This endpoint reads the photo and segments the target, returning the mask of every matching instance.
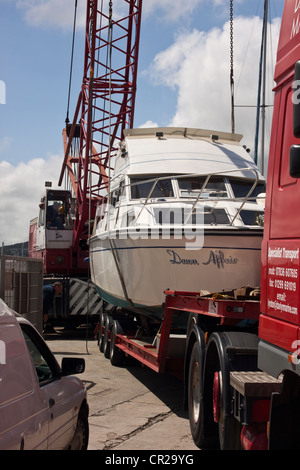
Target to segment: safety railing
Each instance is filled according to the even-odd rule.
[[[138,204],[142,206],[132,223],[132,225],[136,224],[142,213],[147,206],[157,204],[162,204],[162,198],[157,198],[153,199],[151,198],[154,191],[159,182],[168,180],[186,178],[205,178],[203,185],[198,194],[195,198],[176,197],[168,198],[168,204],[174,204],[190,202],[192,198],[193,204],[184,221],[184,225],[188,223],[199,203],[203,203],[207,202],[211,203],[209,215],[213,212],[217,206],[218,202],[222,201],[239,203],[239,205],[234,216],[230,221],[230,225],[232,225],[239,215],[246,203],[258,199],[258,197],[250,198],[259,181],[259,174],[257,170],[249,167],[211,173],[207,174],[187,174],[167,176],[162,176],[151,179],[140,180],[135,183],[124,184],[122,190],[125,191],[126,186],[131,188],[136,185],[140,185],[144,183],[153,183],[146,197],[147,198],[140,198]],[[254,176],[252,185],[246,196],[240,198],[236,197],[228,197],[224,198],[224,192],[220,191],[218,197],[203,197],[203,195],[211,178],[217,176],[222,176],[226,177],[237,172],[251,172]],[[116,222],[117,222],[120,212],[121,204],[118,204]],[[216,195],[218,191],[214,190]],[[202,213],[208,214],[207,211]]]

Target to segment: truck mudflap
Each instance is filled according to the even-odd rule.
[[[290,371],[285,371],[282,381],[273,378],[262,372],[260,376],[253,386],[253,382],[246,385],[244,392],[248,400],[252,399],[252,413],[249,417],[249,424],[244,425],[241,432],[241,444],[243,449],[248,450],[294,450],[299,449],[300,435],[299,425],[300,415],[300,377]],[[268,391],[268,397],[264,399],[267,406],[259,411],[259,405],[262,401],[261,399],[262,391]],[[256,387],[259,387],[260,393]]]
[[[271,404],[269,431],[269,450],[298,450],[300,441],[300,431],[299,427],[300,417],[300,377],[291,371],[285,371],[282,386],[280,393],[272,393]]]

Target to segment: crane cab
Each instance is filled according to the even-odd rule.
[[[73,233],[73,203],[70,191],[64,190],[56,190],[51,187],[47,187],[43,196],[39,204],[39,216],[30,221],[29,248],[29,256],[37,258],[43,258],[44,262],[44,273],[61,273],[65,274],[70,269],[72,253]]]

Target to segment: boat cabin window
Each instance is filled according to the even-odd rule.
[[[245,198],[248,194],[252,187],[254,183],[253,181],[242,181],[244,180],[230,178],[229,180],[234,194],[234,197],[239,198]],[[249,197],[250,198],[249,202],[254,201],[255,203],[256,197],[260,194],[265,193],[266,189],[265,184],[259,181],[253,190],[253,191]]]
[[[243,210],[240,212],[240,216],[244,224],[244,225],[255,226],[263,226],[264,224],[264,213],[261,211],[257,211]]]
[[[194,210],[191,214],[189,208],[184,209],[180,208],[168,209],[170,208],[154,208],[154,214],[156,223],[161,225],[168,224],[180,224],[203,225],[201,224],[210,225],[225,225],[229,223],[228,215],[224,209],[216,209],[209,207],[203,207],[202,211],[198,210]]]
[[[172,185],[172,181],[170,177],[165,179],[159,179],[156,181],[155,177],[147,178],[143,178],[133,177],[130,178],[131,188],[131,198],[134,199],[158,198],[165,198],[174,197],[174,194]]]
[[[178,183],[181,197],[192,198],[197,198],[204,185],[207,177],[188,177],[186,178],[178,178]],[[211,176],[205,186],[201,195],[201,197],[227,197],[227,192],[224,179],[223,177],[217,177]]]

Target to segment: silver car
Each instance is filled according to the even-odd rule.
[[[61,368],[41,336],[30,322],[14,312],[0,299],[0,450],[32,449],[45,450],[73,449],[78,450],[86,450],[88,445],[89,428],[88,421],[88,407],[85,387],[80,379],[71,375],[83,372],[85,367],[84,359],[74,358],[63,358]]]

